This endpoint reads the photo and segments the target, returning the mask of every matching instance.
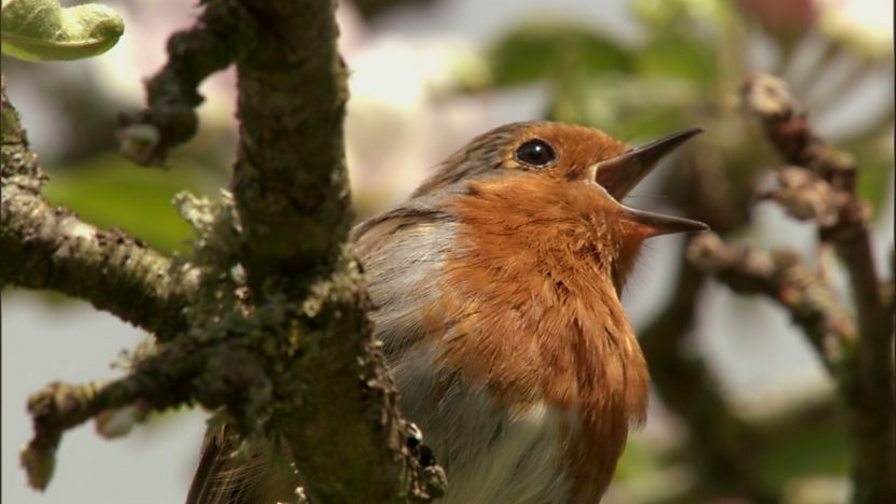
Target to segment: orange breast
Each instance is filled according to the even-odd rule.
[[[543,400],[549,406],[570,412],[574,420],[563,434],[566,469],[572,474],[577,502],[595,502],[607,487],[632,422],[642,421],[647,401],[648,380],[645,362],[621,305],[600,246],[600,237],[567,211],[538,206],[538,201],[529,209],[522,200],[506,208],[517,196],[507,193],[507,187],[492,187],[482,184],[473,196],[460,198],[455,208],[460,220],[457,247],[440,280],[442,299],[425,310],[424,325],[429,336],[437,340],[445,367],[486,388],[503,408],[519,408]]]

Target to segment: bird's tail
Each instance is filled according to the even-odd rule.
[[[226,425],[207,430],[199,462],[185,504],[265,504],[295,500],[295,490],[300,484],[299,478],[292,466],[288,451],[282,442],[264,442],[243,446],[242,438],[230,427]]]

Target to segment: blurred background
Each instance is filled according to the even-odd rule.
[[[630,205],[702,218],[727,239],[766,248],[787,246],[816,262],[816,229],[788,218],[773,203],[750,205],[754,189],[771,183],[770,169],[780,164],[756,126],[739,111],[736,97],[740,83],[751,73],[771,72],[787,80],[820,133],[859,161],[861,194],[873,204],[879,269],[892,276],[894,184],[893,143],[894,111],[893,0],[346,0],[339,3],[340,47],[351,71],[346,145],[358,218],[387,209],[405,197],[445,157],[475,135],[511,121],[547,118],[596,126],[634,145],[683,128],[702,126],[707,132],[643,183],[627,201]],[[849,495],[847,438],[832,383],[802,335],[779,308],[765,299],[740,297],[683,266],[683,239],[671,237],[651,241],[623,298],[644,345],[656,384],[647,426],[631,438],[606,503],[716,502],[839,503]],[[34,150],[52,177],[44,193],[97,225],[121,227],[169,254],[184,250],[191,231],[169,202],[183,189],[213,197],[227,184],[236,141],[234,72],[223,72],[204,83],[199,136],[174,151],[165,169],[135,167],[115,153],[116,113],[142,107],[142,81],[165,63],[165,40],[175,30],[189,26],[198,9],[190,0],[105,1],[123,15],[127,30],[116,47],[98,58],[67,63],[25,63],[3,57],[10,98],[21,111]],[[188,488],[204,431],[205,412],[195,410],[156,415],[123,439],[104,441],[87,424],[64,437],[54,480],[44,495],[28,490],[17,452],[31,435],[25,398],[52,380],[80,382],[117,376],[111,362],[146,338],[143,333],[85,304],[51,294],[6,290],[2,302],[2,501],[12,503],[181,502]],[[845,278],[835,269],[832,280],[845,292]]]

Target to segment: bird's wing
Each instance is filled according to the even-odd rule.
[[[414,206],[413,200],[404,206],[360,224],[352,233],[356,251],[367,278],[369,292],[375,308],[369,315],[374,324],[374,334],[383,344],[387,360],[392,364],[407,349],[424,337],[422,318],[427,308],[437,303],[440,294],[439,280],[448,256],[454,248],[455,219],[451,214],[430,207]]]
[[[450,213],[427,204],[425,197],[415,200],[411,200],[404,205],[382,214],[373,217],[362,222],[353,228],[350,237],[361,255],[374,249],[387,249],[392,241],[390,237],[405,231],[411,230],[416,227],[454,221],[455,217]]]
[[[386,342],[387,354],[395,355],[396,350],[413,342],[419,326],[417,319],[422,300],[434,297],[431,287],[410,287],[414,282],[433,283],[436,266],[443,260],[439,251],[449,246],[442,224],[450,218],[441,211],[412,206],[404,206],[364,222],[353,229],[352,238],[367,273],[373,301],[381,308],[371,315],[375,322],[377,336]],[[185,504],[257,504],[293,500],[293,492],[301,482],[288,463],[288,457],[273,443],[249,447],[250,453],[236,454],[241,440],[231,427],[226,426],[208,430],[203,446],[200,460]]]

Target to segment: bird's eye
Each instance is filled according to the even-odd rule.
[[[535,167],[541,168],[547,166],[555,160],[555,153],[552,147],[545,141],[538,139],[533,139],[522,144],[515,152],[515,158],[520,162]]]

